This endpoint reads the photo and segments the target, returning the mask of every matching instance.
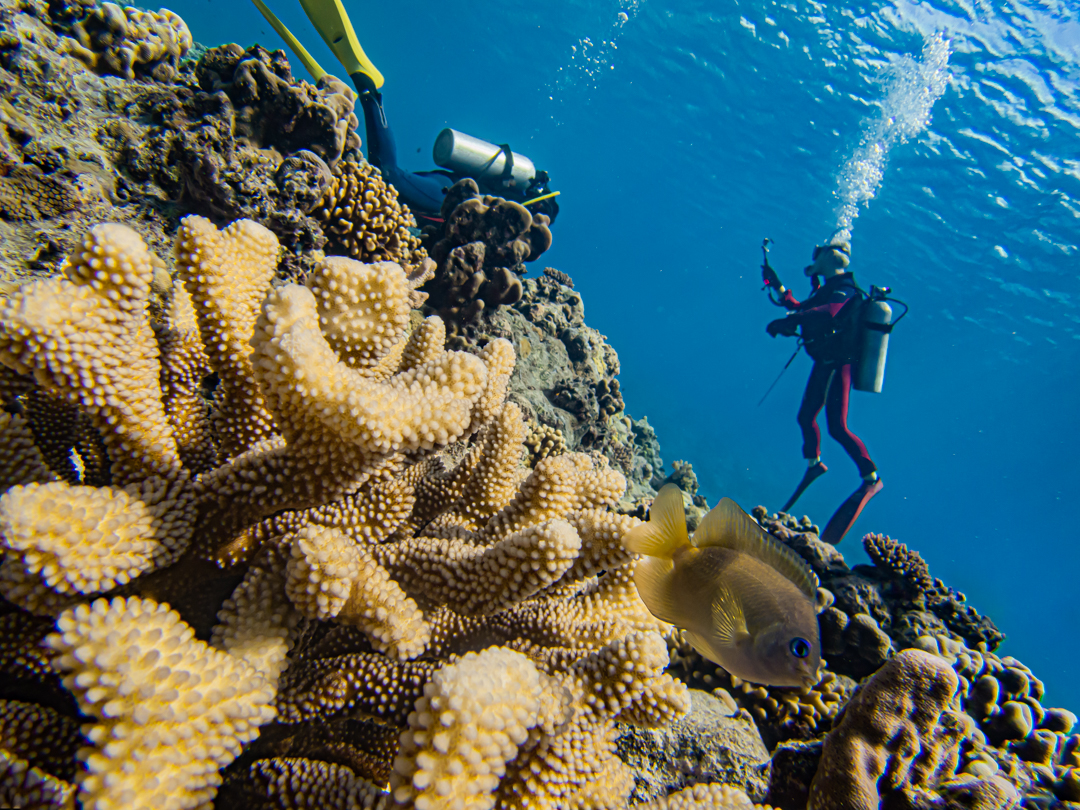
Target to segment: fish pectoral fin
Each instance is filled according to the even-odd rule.
[[[701,521],[694,534],[692,542],[695,548],[720,547],[746,553],[772,567],[794,584],[812,600],[816,598],[817,578],[805,561],[795,552],[768,533],[730,498],[724,498]]]
[[[658,619],[676,625],[684,624],[684,620],[675,601],[675,589],[673,585],[674,565],[670,559],[654,557],[645,557],[637,561],[634,573],[634,579],[639,595],[651,614]]]
[[[711,605],[713,635],[721,645],[733,647],[745,643],[750,637],[745,614],[740,603],[728,588],[720,585]]]
[[[700,634],[692,631],[683,631],[683,636],[693,649],[702,656],[716,664],[723,666],[722,662],[716,659],[721,657],[712,647],[707,639]]]
[[[678,548],[691,544],[687,531],[681,490],[673,484],[668,484],[661,489],[651,508],[649,521],[633,528],[623,538],[623,545],[632,552],[652,557],[670,559]]]

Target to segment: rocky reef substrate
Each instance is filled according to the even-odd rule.
[[[84,0],[0,0],[0,711],[0,805],[21,807],[330,808],[390,807],[681,808],[987,808],[1080,806],[1080,741],[1072,712],[1044,705],[1042,682],[1019,661],[995,652],[1004,638],[992,622],[931,574],[917,552],[884,535],[862,539],[873,565],[850,567],[810,521],[757,508],[754,519],[808,562],[819,579],[819,622],[826,667],[814,688],[785,690],[744,683],[701,658],[644,608],[632,581],[636,558],[621,544],[666,481],[681,485],[691,526],[708,509],[689,462],[676,461],[666,475],[655,431],[625,413],[616,350],[585,321],[584,303],[567,274],[551,268],[527,277],[553,238],[547,219],[461,182],[448,195],[443,225],[422,229],[379,174],[360,157],[353,91],[330,76],[315,86],[294,77],[286,55],[256,46],[198,47],[177,15]]]

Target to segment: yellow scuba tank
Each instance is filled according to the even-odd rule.
[[[893,310],[884,298],[890,290],[872,287],[869,298],[863,303],[859,325],[858,348],[858,360],[853,377],[853,387],[860,391],[878,393],[882,392],[887,356],[889,337],[893,325],[892,320]]]

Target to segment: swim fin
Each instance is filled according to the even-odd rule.
[[[809,486],[822,475],[827,472],[827,467],[820,461],[816,464],[808,467],[802,479],[794,492],[782,508],[781,511],[788,512]]]
[[[883,487],[883,481],[879,478],[872,482],[864,482],[852,495],[847,498],[830,519],[820,537],[822,541],[835,545],[839,543],[851,528],[865,506]]]
[[[313,24],[361,92],[378,90],[384,84],[384,78],[363,51],[349,18],[340,0],[300,0],[302,6]]]
[[[261,0],[253,0],[253,2],[265,18],[286,43],[312,76],[316,82],[322,79],[327,73],[281,21],[273,13]]]

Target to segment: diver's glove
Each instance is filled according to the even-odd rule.
[[[768,265],[762,265],[762,279],[766,287],[770,287],[778,291],[780,290],[783,285],[774,269]]]
[[[767,333],[773,337],[780,335],[791,337],[797,335],[798,325],[789,318],[782,318],[770,322],[767,326]]]

